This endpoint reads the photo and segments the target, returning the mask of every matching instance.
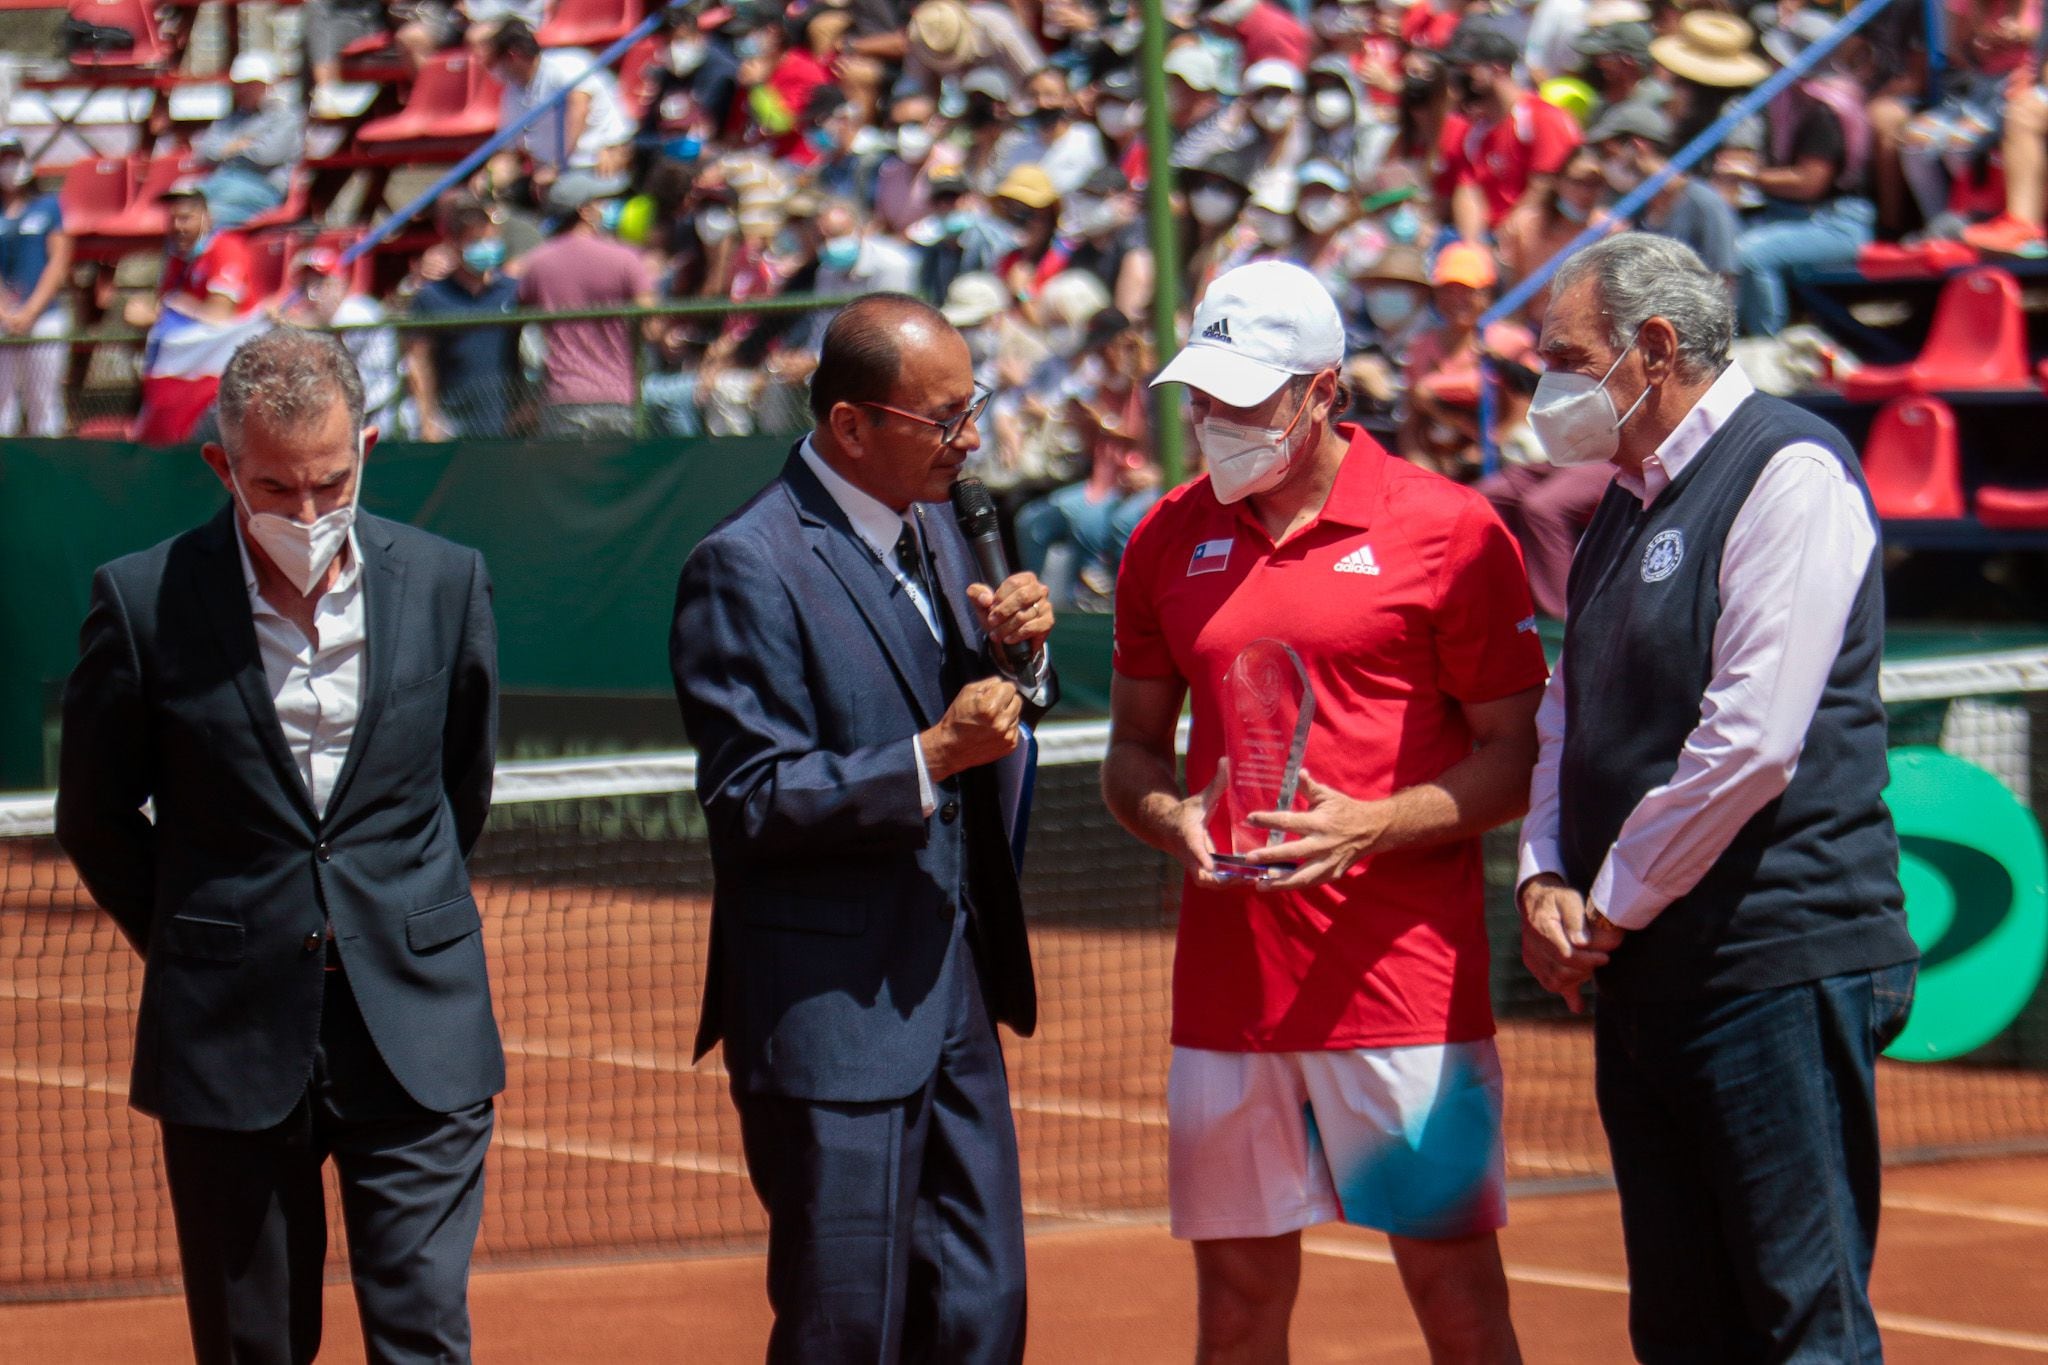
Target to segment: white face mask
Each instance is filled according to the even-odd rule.
[[[1140,111],[1136,104],[1119,101],[1104,101],[1098,104],[1096,118],[1097,125],[1104,134],[1113,139],[1121,139],[1135,130],[1139,123]]]
[[[1292,242],[1294,235],[1294,223],[1291,216],[1256,206],[1247,212],[1247,219],[1261,244],[1269,248],[1278,249],[1284,248]]]
[[[1413,290],[1397,286],[1366,286],[1363,291],[1363,305],[1367,316],[1377,330],[1386,334],[1396,333],[1411,322],[1419,310],[1420,300]]]
[[[1620,428],[1638,409],[1651,391],[1648,384],[1626,413],[1617,418],[1615,406],[1604,384],[1635,344],[1633,340],[1598,381],[1582,374],[1550,371],[1540,376],[1527,418],[1542,443],[1551,465],[1563,467],[1611,462],[1618,450]]]
[[[688,76],[702,64],[705,52],[705,42],[700,38],[678,38],[671,41],[670,49],[670,69],[676,76]]]
[[[1327,87],[1316,91],[1311,102],[1311,118],[1320,127],[1327,129],[1336,129],[1348,125],[1353,120],[1353,102],[1351,96],[1341,89]]]
[[[1318,234],[1327,233],[1345,222],[1349,215],[1349,209],[1341,197],[1333,194],[1304,199],[1298,206],[1297,213],[1303,224],[1310,232]]]
[[[356,518],[364,444],[360,434],[352,490],[348,504],[305,524],[273,512],[252,512],[231,468],[231,483],[247,519],[248,532],[270,561],[304,595],[310,595],[345,545]]]
[[[1625,155],[1617,155],[1603,159],[1602,167],[1604,176],[1611,188],[1619,194],[1626,194],[1636,188],[1644,177],[1631,158]]]
[[[921,164],[932,149],[934,138],[929,128],[920,123],[902,126],[897,132],[897,153],[904,161],[911,164]]]
[[[1204,186],[1191,192],[1189,196],[1189,211],[1196,221],[1205,226],[1217,226],[1227,222],[1237,213],[1240,202],[1239,196],[1227,189],[1215,186]]]
[[[1291,94],[1277,97],[1268,97],[1255,100],[1252,106],[1251,115],[1253,122],[1269,134],[1277,134],[1285,131],[1299,115],[1299,99]]]
[[[722,206],[714,205],[700,210],[694,219],[699,240],[707,246],[717,245],[730,237],[737,226],[737,221],[732,211]]]
[[[1255,427],[1212,416],[1196,425],[1195,438],[1209,470],[1212,488],[1219,502],[1228,505],[1273,489],[1284,480],[1293,462],[1292,433],[1306,409],[1307,397],[1285,429]]]

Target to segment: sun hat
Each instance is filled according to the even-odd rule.
[[[1677,32],[1654,38],[1649,49],[1654,60],[1675,75],[1702,85],[1721,88],[1743,88],[1759,84],[1771,74],[1770,64],[1752,50],[1754,32],[1746,22],[1736,16],[1715,12],[1695,11],[1682,16]]]
[[[957,0],[925,0],[912,11],[907,27],[907,34],[912,46],[936,68],[954,69],[972,62],[979,54],[977,36],[966,7]]]
[[[1309,271],[1285,261],[1256,261],[1225,272],[1210,284],[1195,310],[1188,343],[1151,383],[1185,383],[1232,407],[1251,407],[1265,400],[1292,376],[1316,373],[1343,363],[1345,330],[1337,306],[1325,287]]]
[[[995,197],[1013,200],[1035,210],[1046,208],[1058,202],[1060,195],[1047,173],[1037,164],[1024,164],[1013,169],[995,190]]]
[[[995,275],[984,272],[970,272],[956,276],[948,287],[940,312],[946,321],[958,329],[976,326],[1004,312],[1010,304],[1009,292]]]
[[[1388,245],[1366,268],[1356,272],[1354,278],[1361,282],[1381,282],[1410,284],[1427,288],[1432,283],[1420,250],[1413,246],[1401,244]]]
[[[1491,254],[1481,248],[1465,242],[1455,242],[1439,251],[1431,276],[1432,285],[1462,285],[1476,289],[1491,289],[1498,281],[1498,270]]]

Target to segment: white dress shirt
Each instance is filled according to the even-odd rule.
[[[238,529],[236,539],[253,616],[257,644],[280,726],[317,814],[324,815],[351,743],[361,708],[366,640],[366,607],[361,581],[361,553],[353,529],[348,536],[342,569],[333,587],[321,595],[315,609],[316,644],[263,597],[245,539]]]
[[[843,511],[856,532],[901,587],[943,649],[944,640],[936,604],[928,599],[924,585],[906,574],[896,560],[895,547],[904,527],[908,527],[925,557],[930,562],[919,518],[909,512],[899,513],[844,478],[823,460],[807,435],[798,448],[801,457]],[[936,808],[936,795],[919,737],[912,737],[922,812],[928,818]],[[1033,704],[1043,705],[1048,650],[1041,650],[1035,655],[1033,677],[1018,684]],[[1004,668],[999,650],[996,655],[997,667]]]
[[[1785,791],[1792,778],[1877,542],[1876,529],[1863,496],[1832,452],[1813,442],[1795,442],[1774,454],[1729,528],[1718,578],[1722,607],[1712,646],[1712,675],[1702,701],[1699,724],[1690,732],[1671,779],[1646,794],[1623,824],[1592,884],[1588,900],[1619,927],[1640,930],[1697,884],[1752,816]],[[1559,770],[1566,716],[1564,657],[1547,685],[1537,720],[1541,747],[1522,833],[1518,885],[1541,873],[1565,873],[1559,843]],[[1615,481],[1648,507],[1755,390],[1737,365],[1731,364],[1636,474],[1623,470]]]

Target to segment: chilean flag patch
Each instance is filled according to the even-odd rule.
[[[1233,541],[1229,538],[1203,541],[1195,548],[1188,567],[1186,576],[1222,571],[1226,569]]]

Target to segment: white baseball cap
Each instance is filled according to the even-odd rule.
[[[1212,52],[1198,44],[1184,44],[1169,51],[1163,61],[1162,69],[1166,75],[1177,77],[1190,87],[1202,91],[1215,91],[1220,88],[1222,75],[1219,62]]]
[[[1266,58],[1252,64],[1244,73],[1241,87],[1245,93],[1264,90],[1279,90],[1300,94],[1304,88],[1304,79],[1300,70],[1280,58]]]
[[[256,83],[268,85],[277,84],[280,75],[276,59],[268,52],[253,50],[238,54],[231,65],[229,74],[231,83]]]
[[[1344,327],[1335,301],[1313,274],[1297,265],[1279,261],[1258,261],[1229,270],[1211,283],[1196,307],[1188,343],[1152,382],[1187,384],[1234,408],[1252,407],[1268,398],[1291,376],[1315,373],[1341,365],[1344,353]]]

